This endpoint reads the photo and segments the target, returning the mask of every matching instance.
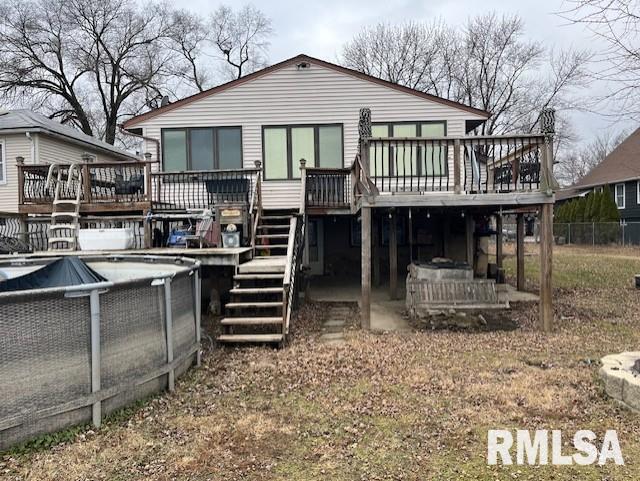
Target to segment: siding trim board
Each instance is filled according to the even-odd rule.
[[[4,141],[0,141],[0,172],[1,176],[0,181],[0,185],[7,185],[7,160],[5,150],[5,145]]]
[[[243,77],[176,101],[170,104],[136,116],[124,122],[123,126],[126,130],[139,123],[196,101],[254,80],[270,73],[289,66],[303,62],[309,62],[345,74],[374,83],[405,93],[484,117],[486,119],[490,118],[490,113],[464,104],[406,87],[335,64],[301,54],[247,75]]]

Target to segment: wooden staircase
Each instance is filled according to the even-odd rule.
[[[56,164],[52,164],[49,169],[47,180],[47,186],[54,189],[54,196],[48,240],[48,250],[64,250],[73,251],[77,249],[77,242],[79,227],[79,212],[81,200],[82,173],[79,167],[74,163],[69,166],[65,176],[61,168]]]
[[[234,281],[234,287],[230,290],[231,300],[225,307],[225,317],[220,321],[224,332],[218,337],[218,341],[226,343],[283,343],[286,335],[285,323],[287,297],[284,283],[287,266],[287,254],[291,249],[293,238],[296,233],[291,231],[292,215],[278,212],[264,215],[259,217],[256,230],[253,260],[238,266]]]

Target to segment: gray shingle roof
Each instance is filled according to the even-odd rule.
[[[136,159],[135,154],[125,151],[103,141],[85,134],[78,130],[60,123],[36,112],[22,109],[0,112],[0,133],[7,133],[12,131],[21,132],[42,132],[64,137],[74,143],[81,143],[101,151],[106,152],[118,158],[129,160]]]

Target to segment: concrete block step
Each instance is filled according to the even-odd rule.
[[[250,294],[254,295],[263,294],[276,294],[281,293],[284,291],[283,287],[256,287],[254,288],[234,288],[230,290],[230,294]]]
[[[282,334],[227,334],[218,336],[217,340],[220,342],[229,343],[277,343],[282,342],[283,338]]]
[[[274,301],[272,302],[233,302],[225,304],[225,308],[230,309],[265,309],[282,307],[283,303],[280,301]]]
[[[238,317],[236,318],[232,317],[223,318],[220,322],[223,325],[249,326],[266,325],[281,325],[283,321],[282,317]]]

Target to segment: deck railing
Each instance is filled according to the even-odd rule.
[[[535,191],[540,188],[542,158],[547,145],[543,135],[523,135],[519,136],[496,136],[424,138],[371,138],[365,140],[369,177],[379,192],[401,193],[459,192],[479,194]]]
[[[237,169],[235,170],[213,170],[174,172],[155,172],[151,174],[153,199],[152,208],[158,211],[183,211],[191,209],[201,209],[227,202],[241,202],[249,204],[251,195],[254,191],[254,186],[258,179],[259,169]]]
[[[329,209],[336,208],[349,208],[352,200],[351,169],[347,168],[338,169],[320,168],[313,168],[307,167],[306,172],[305,193],[306,201],[306,205],[311,208]]]
[[[77,189],[81,189],[81,202],[85,204],[105,203],[114,204],[128,204],[138,202],[149,202],[150,178],[150,162],[142,161],[134,162],[88,163],[79,164],[82,170],[82,185],[64,182],[64,189],[60,193],[60,199],[74,199]],[[51,164],[43,164],[29,165],[18,163],[19,195],[19,205],[51,205],[54,195],[54,189],[47,185],[47,175]],[[62,174],[62,179],[67,178],[70,164],[58,163],[58,167]]]

